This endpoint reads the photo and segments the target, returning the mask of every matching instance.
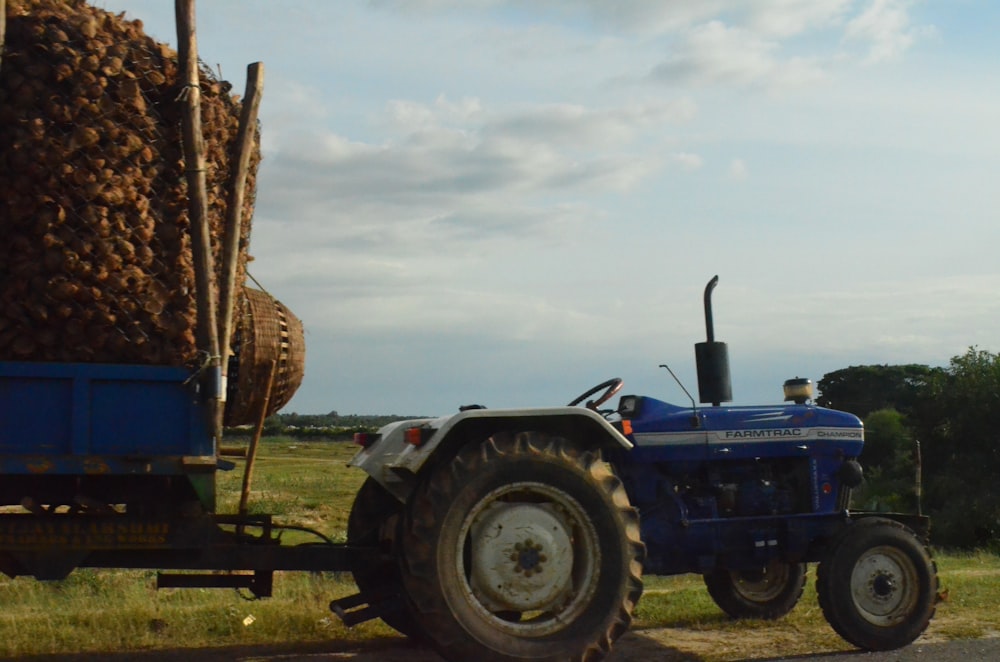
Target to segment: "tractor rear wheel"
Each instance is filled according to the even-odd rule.
[[[713,601],[731,618],[747,618],[773,620],[783,617],[795,607],[804,590],[807,565],[776,560],[759,569],[752,571],[732,570],[721,568],[704,575],[704,582]]]
[[[884,518],[874,517],[859,520],[852,524],[834,544],[818,568],[816,585],[820,605],[827,620],[839,635],[859,648],[870,650],[892,650],[909,644],[924,632],[934,614],[938,587],[936,568],[928,550],[914,532],[898,522]]]
[[[639,538],[638,516],[618,479],[596,451],[588,451],[560,437],[525,432],[495,435],[481,444],[466,445],[451,461],[430,472],[410,501],[403,533],[403,580],[423,631],[447,659],[487,662],[512,661],[599,660],[610,650],[613,641],[627,630],[633,610],[642,592],[641,567],[645,550]]]

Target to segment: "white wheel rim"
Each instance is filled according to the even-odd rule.
[[[858,559],[851,573],[850,583],[852,598],[859,614],[871,624],[882,627],[893,626],[904,620],[916,608],[918,579],[914,565],[902,550],[891,546],[879,546],[868,550]]]
[[[600,560],[600,546],[596,530],[581,505],[572,496],[548,484],[533,482],[522,482],[503,486],[493,491],[480,500],[464,519],[456,545],[456,570],[464,597],[474,609],[494,627],[517,636],[543,636],[562,629],[583,611],[596,590]]]
[[[790,571],[790,566],[782,562],[773,562],[761,570],[760,577],[754,577],[740,571],[731,571],[731,577],[735,592],[750,602],[761,603],[775,599],[780,595],[789,581]]]

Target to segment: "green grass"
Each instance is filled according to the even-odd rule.
[[[276,573],[274,597],[250,602],[235,591],[215,589],[155,589],[155,571],[78,570],[61,582],[39,582],[30,578],[0,579],[0,657],[170,648],[365,640],[398,636],[377,620],[348,630],[328,611],[329,600],[355,592],[349,574]],[[633,629],[637,636],[663,641],[664,645],[710,662],[784,656],[851,649],[827,625],[817,604],[813,584],[815,568],[811,568],[804,598],[790,615],[776,622],[731,621],[713,604],[698,576],[645,577],[646,591],[636,611]],[[345,465],[356,449],[352,444],[276,438],[263,441],[255,471],[250,500],[251,512],[275,514],[281,523],[312,527],[334,540],[344,540],[349,507],[366,474]],[[936,554],[944,596],[927,636],[934,641],[1000,635],[1000,558],[991,554]],[[242,465],[219,476],[219,512],[235,513],[242,479]],[[289,531],[285,539],[296,542],[309,537]]]
[[[43,583],[28,578],[0,581],[0,599],[5,607],[0,613],[0,655],[7,657],[35,654],[119,651],[182,647],[195,647],[317,641],[348,638],[363,639],[391,635],[392,631],[379,622],[370,622],[347,631],[328,609],[329,600],[351,593],[355,589],[347,576],[303,573],[277,573],[274,598],[249,602],[233,591],[213,589],[172,589],[155,591],[155,572],[114,570],[104,571],[79,570],[62,582]]]
[[[283,524],[311,527],[336,541],[345,541],[347,518],[354,496],[367,476],[363,471],[347,467],[347,463],[357,450],[355,445],[342,442],[306,441],[284,437],[264,438],[260,447],[252,479],[249,506],[249,513],[276,515]],[[218,512],[236,512],[243,478],[242,465],[235,470],[219,474],[218,481]],[[294,535],[289,538],[297,541],[301,536]]]

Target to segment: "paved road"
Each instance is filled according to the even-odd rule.
[[[798,655],[789,657],[748,657],[743,662],[913,662],[967,662],[1000,661],[1000,637],[926,644],[917,643],[895,651],[869,653],[861,651]],[[621,639],[607,662],[699,662],[704,658],[651,642],[644,642],[641,634],[630,633]]]
[[[1000,638],[986,639],[929,644],[918,644],[896,651],[877,653],[838,653],[815,656],[800,656],[788,658],[771,658],[765,662],[816,660],[822,662],[909,662],[913,661],[928,662],[979,662],[1000,660]]]
[[[208,649],[190,649],[105,655],[43,656],[19,658],[20,662],[214,662],[220,660],[236,662],[442,662],[441,658],[432,652],[401,639],[385,639],[366,642],[333,642],[295,646],[261,646]],[[1000,638],[981,639],[927,644],[918,643],[896,651],[880,653],[831,653],[774,658],[750,657],[745,662],[970,662],[1000,659]],[[620,640],[607,662],[700,662],[702,658],[673,648],[641,633],[629,633]]]

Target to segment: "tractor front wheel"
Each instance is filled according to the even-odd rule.
[[[827,620],[838,634],[859,648],[870,650],[892,650],[909,644],[924,632],[934,614],[938,587],[936,567],[927,549],[912,530],[895,521],[878,517],[857,520],[837,540],[818,569],[816,586],[820,605]]]

